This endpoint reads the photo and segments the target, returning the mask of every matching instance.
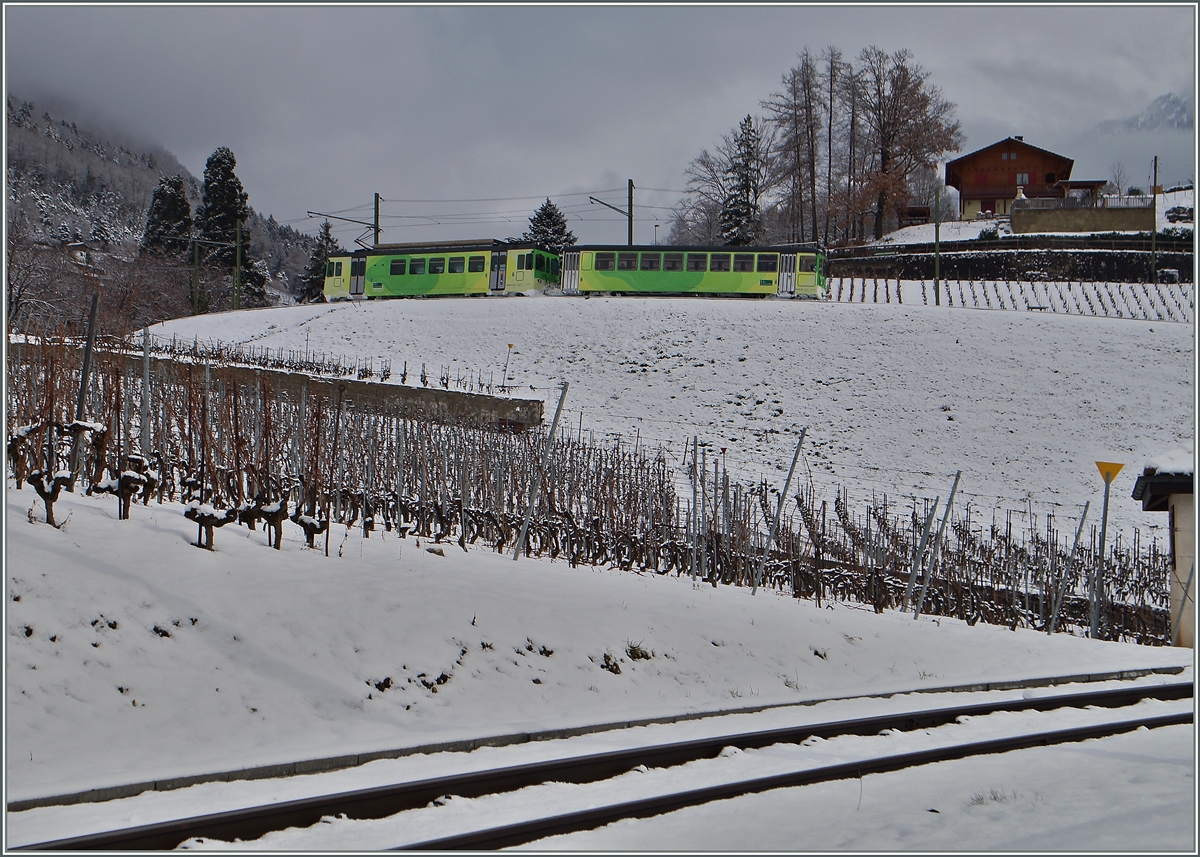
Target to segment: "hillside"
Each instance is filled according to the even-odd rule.
[[[989,521],[992,509],[1032,510],[1040,523],[1052,511],[1064,531],[1089,499],[1096,524],[1103,486],[1092,463],[1097,459],[1127,462],[1114,487],[1110,531],[1165,533],[1165,516],[1144,514],[1129,495],[1144,458],[1166,448],[1191,447],[1193,438],[1193,328],[1189,324],[924,306],[917,283],[905,283],[903,305],[654,298],[592,298],[422,299],[319,306],[177,320],[153,328],[154,334],[342,354],[354,360],[390,360],[396,383],[406,362],[412,385],[424,363],[435,380],[441,371],[499,384],[513,342],[509,371],[516,395],[544,399],[552,415],[559,382],[570,381],[562,422],[565,431],[582,429],[665,447],[676,466],[694,434],[741,482],[783,484],[800,429],[809,428],[797,478],[830,500],[839,485],[855,497],[945,497],[956,469],[964,471],[959,503],[971,502],[981,523]]]
[[[42,245],[84,241],[120,259],[134,259],[144,230],[146,213],[160,176],[183,175],[193,212],[201,205],[202,183],[163,148],[116,141],[38,109],[35,104],[9,95],[6,102],[7,129],[7,203],[9,219],[24,217],[30,239]],[[286,297],[307,262],[314,239],[253,210],[250,220],[252,258],[261,262],[276,292]]]

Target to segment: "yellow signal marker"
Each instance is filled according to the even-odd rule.
[[[1124,466],[1124,464],[1120,463],[1097,461],[1096,464],[1100,473],[1106,484],[1110,483]]]

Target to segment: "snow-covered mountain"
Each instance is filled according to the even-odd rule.
[[[1116,134],[1130,132],[1153,131],[1165,129],[1190,130],[1194,127],[1193,105],[1190,96],[1168,93],[1154,99],[1146,109],[1135,115],[1124,119],[1102,122],[1096,126],[1096,132],[1103,134]]]
[[[152,195],[162,175],[182,175],[193,211],[201,205],[202,183],[168,151],[158,146],[135,142],[135,136],[114,131],[99,133],[9,94],[6,100],[7,142],[6,207],[11,218],[23,212],[31,240],[45,245],[81,241],[92,242],[119,256],[133,257],[142,236]],[[305,267],[312,245],[312,238],[251,209],[251,257],[264,262],[276,287],[283,290]]]

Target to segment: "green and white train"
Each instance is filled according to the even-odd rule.
[[[594,245],[571,247],[564,253],[561,276],[563,293],[569,295],[594,293],[757,296],[822,299],[827,296],[823,255],[811,252],[798,252],[796,247],[743,247]]]
[[[323,292],[328,301],[418,296],[469,295],[499,295],[551,289],[558,286],[560,260],[556,255],[532,244],[481,240],[454,242],[380,245],[348,254],[329,256]]]
[[[329,257],[323,293],[328,301],[417,296],[522,294],[531,291],[565,295],[612,294],[742,296],[824,299],[828,296],[824,255],[791,247],[741,247],[592,245],[569,247],[561,257],[533,244],[482,240],[429,244],[389,244]]]

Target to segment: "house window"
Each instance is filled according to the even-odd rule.
[[[615,253],[609,252],[597,252],[595,255],[595,270],[599,271],[614,270],[615,258]]]
[[[1026,186],[1029,184],[1029,173],[1016,173],[1016,184]]]
[[[1017,153],[1013,152],[1009,154],[1009,160],[1015,161],[1017,158]]]
[[[391,276],[399,276],[405,274],[406,263],[406,259],[393,259],[390,263],[390,268],[389,272]]]
[[[1002,153],[1002,160],[1008,160],[1008,153],[1004,152],[1006,153]]]

